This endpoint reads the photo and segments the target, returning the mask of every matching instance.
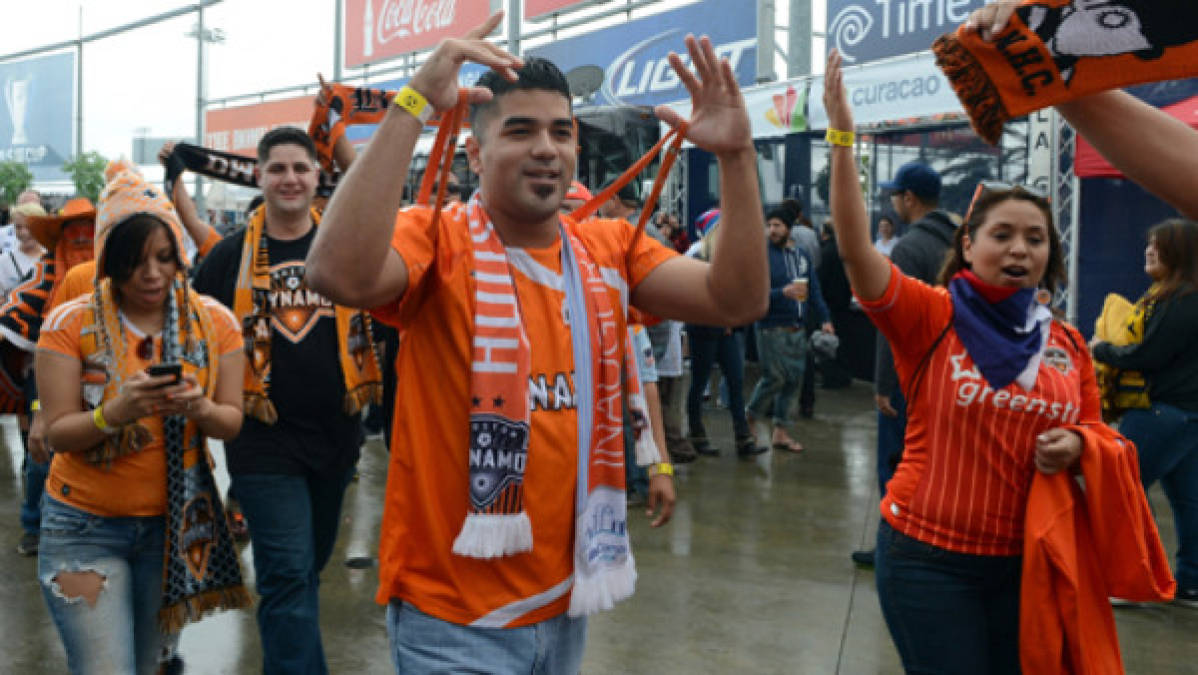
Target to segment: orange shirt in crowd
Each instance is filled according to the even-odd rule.
[[[532,524],[534,545],[530,552],[488,560],[457,556],[450,551],[465,519],[468,502],[468,436],[474,287],[470,283],[472,247],[462,206],[443,211],[437,233],[431,236],[428,209],[411,209],[398,214],[392,244],[409,268],[409,288],[399,303],[374,310],[379,319],[404,328],[395,368],[403,375],[398,377],[392,446],[379,551],[380,573],[379,603],[401,598],[432,616],[454,623],[500,626],[524,626],[564,613],[568,607],[572,562],[577,451],[576,402],[570,332],[564,321],[565,301],[561,275],[560,242],[544,249],[507,249],[520,309],[532,348],[529,387],[532,427],[524,486],[524,504]],[[677,254],[645,236],[639,237],[630,267],[624,265],[634,229],[624,221],[595,220],[578,229],[579,238],[603,272],[614,306],[659,264]]]
[[[140,420],[153,437],[143,450],[115,459],[110,467],[99,467],[89,463],[76,453],[54,453],[45,491],[53,498],[93,514],[109,517],[163,515],[166,510],[166,462],[163,438],[163,421],[161,416],[150,416]],[[49,313],[42,325],[38,347],[81,361],[80,337],[90,296],[65,302]],[[201,296],[212,317],[216,355],[225,356],[243,348],[240,325],[229,310],[212,298]],[[161,339],[155,335],[155,359],[143,360],[137,355],[137,346],[145,335],[130,323],[125,322],[129,337],[124,360],[126,375],[132,375],[160,359]],[[83,387],[102,387],[104,376],[101,366],[84,363]]]
[[[1084,340],[1074,328],[1054,320],[1034,388],[1029,391],[1014,383],[996,392],[985,382],[954,330],[950,328],[926,364],[914,401],[908,403],[908,422],[902,461],[887,486],[881,509],[883,517],[899,532],[934,546],[974,555],[1019,555],[1023,547],[1024,514],[1033,474],[1036,436],[1049,429],[1076,424],[1101,423],[1099,399],[1092,362]],[[952,301],[947,289],[930,287],[892,267],[890,284],[881,298],[862,304],[891,345],[898,375],[908,395],[915,370],[952,318]]]

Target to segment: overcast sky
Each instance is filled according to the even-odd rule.
[[[196,41],[185,36],[196,22],[194,13],[85,45],[83,52],[83,133],[85,150],[97,150],[109,157],[131,154],[131,138],[142,135],[187,138],[195,135],[196,75]],[[312,82],[319,71],[329,76],[333,70],[335,0],[226,0],[205,10],[205,28],[221,28],[226,41],[208,48],[208,99],[215,99]],[[5,28],[0,55],[76,38],[195,3],[184,0],[139,0],[135,3],[116,0],[2,0],[0,23]],[[824,22],[824,0],[814,0],[813,25],[820,29]],[[788,0],[777,0],[779,25],[785,25]],[[662,9],[688,4],[694,0],[663,0]],[[481,2],[486,0],[458,0],[462,2]],[[751,7],[756,0],[744,0]]]

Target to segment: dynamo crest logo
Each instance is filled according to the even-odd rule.
[[[874,20],[869,11],[860,5],[853,4],[845,7],[833,18],[828,28],[828,39],[832,41],[846,63],[853,63],[858,60],[853,54],[854,48],[863,42],[870,32],[873,26]]]

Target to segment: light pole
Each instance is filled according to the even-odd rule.
[[[208,29],[204,28],[204,3],[199,3],[197,10],[197,23],[185,36],[197,39],[197,77],[196,124],[195,143],[199,146],[204,146],[204,119],[207,93],[206,88],[206,44],[211,43],[224,43],[225,35],[222,29],[218,28]],[[206,206],[202,188],[202,178],[197,175],[195,179],[195,200],[197,211],[202,217],[206,217]]]

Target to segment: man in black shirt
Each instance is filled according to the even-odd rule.
[[[311,206],[318,178],[315,146],[302,130],[281,127],[266,134],[258,145],[259,181],[265,201],[265,222],[262,235],[269,258],[269,301],[270,327],[266,386],[277,420],[269,424],[252,415],[249,406],[240,436],[225,445],[233,493],[242,506],[252,537],[257,591],[261,595],[257,616],[266,673],[327,672],[319,628],[318,603],[319,573],[330,558],[335,543],[343,495],[359,455],[362,438],[358,416],[345,413],[346,386],[342,371],[334,304],[306,287],[304,261],[316,231]],[[197,272],[193,287],[234,309],[240,268],[255,261],[243,260],[247,229],[242,229],[216,244]],[[255,349],[254,313],[239,312],[250,357],[263,358]]]

